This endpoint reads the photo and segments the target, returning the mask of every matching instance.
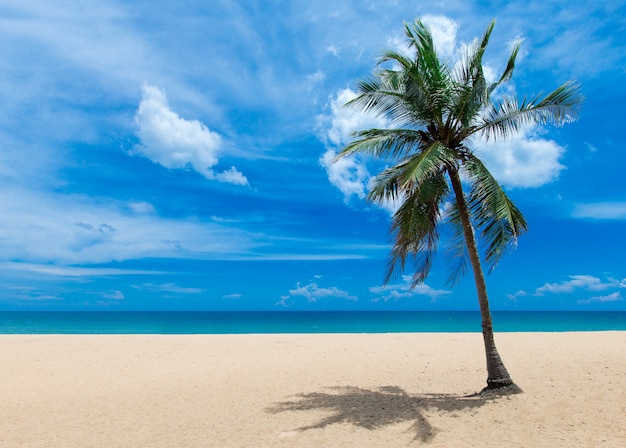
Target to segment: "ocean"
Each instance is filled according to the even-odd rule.
[[[0,313],[0,334],[251,334],[274,333],[386,333],[409,332],[481,332],[480,315],[477,311],[330,312],[219,312],[197,311],[160,311],[58,312],[6,311]],[[516,311],[492,312],[495,332],[545,332],[626,330],[626,311],[600,312],[520,312]]]

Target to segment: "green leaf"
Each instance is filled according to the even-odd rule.
[[[464,166],[470,182],[469,208],[484,241],[485,247],[485,259],[492,270],[506,250],[517,243],[517,238],[527,230],[527,224],[522,214],[508,197],[500,185],[477,157],[472,157]]]
[[[404,270],[407,258],[413,258],[413,286],[423,282],[429,274],[437,249],[439,237],[438,230],[438,225],[440,221],[440,204],[447,194],[447,186],[444,178],[440,175],[428,178],[420,185],[414,185],[404,191],[405,197],[403,203],[394,214],[390,231],[394,237],[394,243],[391,251],[385,283],[389,281],[396,269]]]
[[[542,125],[550,123],[560,125],[576,120],[578,113],[578,107],[583,100],[580,91],[580,84],[571,81],[562,85],[543,98],[539,94],[530,100],[524,98],[520,103],[517,98],[505,97],[498,103],[492,105],[478,121],[478,125],[470,133],[480,133],[486,138],[505,138],[516,134],[522,127],[537,124]]]
[[[371,129],[355,133],[356,140],[346,146],[337,156],[338,159],[352,154],[359,153],[368,154],[380,158],[389,158],[394,159],[417,153],[422,145],[422,136],[418,131],[403,129]]]

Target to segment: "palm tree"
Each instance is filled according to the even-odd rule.
[[[481,314],[488,375],[483,393],[516,393],[522,391],[512,380],[496,350],[486,285],[481,262],[481,252],[485,263],[492,269],[503,254],[527,228],[525,219],[475,153],[472,144],[482,140],[506,138],[528,125],[553,123],[559,125],[576,119],[576,106],[581,100],[577,83],[567,82],[545,96],[538,95],[520,100],[514,97],[494,95],[496,89],[511,79],[520,45],[514,47],[502,74],[496,82],[489,82],[485,77],[481,62],[496,20],[488,26],[482,38],[468,47],[463,57],[452,67],[438,58],[430,30],[419,20],[411,24],[405,26],[412,57],[393,51],[384,52],[374,77],[358,83],[359,95],[346,104],[385,118],[391,124],[388,129],[372,129],[356,132],[354,141],[346,146],[336,158],[362,153],[396,163],[375,176],[369,196],[370,200],[381,203],[396,202],[400,204],[392,219],[391,232],[394,236],[385,284],[397,269],[403,270],[408,257],[414,262],[413,287],[425,281],[431,268],[441,235],[447,238],[446,259],[454,261],[448,281],[454,285],[467,271],[468,258],[473,272]]]

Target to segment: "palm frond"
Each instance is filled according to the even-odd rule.
[[[420,132],[408,129],[370,129],[355,133],[356,140],[347,145],[335,158],[338,159],[356,153],[365,153],[380,158],[387,158],[394,159],[403,157],[413,153],[418,153],[423,141],[423,137]]]
[[[405,183],[401,180],[404,176],[406,170],[406,166],[411,159],[407,157],[396,165],[385,169],[376,176],[370,183],[370,190],[368,194],[368,200],[376,203],[383,204],[396,201],[402,198],[404,194],[403,186]]]
[[[439,63],[431,31],[420,19],[416,19],[411,25],[405,23],[405,33],[409,41],[409,47],[415,49],[417,55],[425,61],[430,61],[434,62],[438,65]]]
[[[420,185],[415,184],[403,190],[406,196],[403,203],[394,214],[390,231],[394,236],[394,243],[390,254],[387,274],[383,282],[388,283],[397,269],[404,271],[407,258],[411,258],[413,262],[413,286],[423,282],[429,274],[437,249],[439,238],[438,226],[440,219],[440,204],[447,195],[447,185],[442,173],[423,180]]]
[[[515,245],[518,237],[527,230],[527,224],[522,214],[508,197],[500,185],[478,158],[472,157],[463,165],[470,181],[470,191],[468,203],[470,212],[481,234],[485,248],[485,261],[490,265],[490,269],[493,269],[507,248]]]
[[[418,109],[427,112],[428,120],[436,122],[439,126],[443,125],[443,115],[449,100],[449,91],[452,85],[449,67],[439,59],[434,43],[430,29],[423,24],[420,20],[416,20],[412,26],[405,25],[410,47],[415,49],[415,59],[411,67],[407,70],[406,91],[408,104],[415,104],[415,99],[422,99],[421,105],[429,107],[422,107]],[[415,115],[424,118],[424,113]]]
[[[426,123],[431,113],[433,97],[426,94],[422,88],[415,88],[414,82],[409,94],[407,90],[406,73],[389,70],[378,72],[378,78],[363,80],[358,82],[359,96],[347,102],[345,106],[354,108],[385,119],[397,127],[407,126],[415,127],[416,123]]]
[[[404,54],[397,51],[392,50],[388,50],[383,52],[382,56],[379,58],[378,65],[380,65],[386,62],[395,62],[400,66],[402,70],[406,70],[410,68],[413,62],[408,56]]]
[[[454,94],[450,96],[454,100],[447,121],[450,126],[457,123],[463,128],[468,127],[475,119],[478,114],[489,101],[489,96],[491,92],[490,87],[484,75],[482,60],[495,24],[494,19],[487,28],[481,40],[475,42],[467,47],[465,56],[458,61],[453,72],[453,78],[455,82]]]
[[[414,190],[420,190],[419,198],[423,201],[428,201],[433,197],[441,195],[447,190],[447,185],[442,176],[446,166],[454,162],[453,153],[442,145],[438,143],[432,143],[418,154],[406,157],[394,166],[385,169],[374,178],[371,184],[368,199],[374,202],[394,201],[408,194],[415,195]]]
[[[425,146],[420,153],[410,158],[406,165],[402,179],[405,183],[410,182],[414,182],[419,183],[430,176],[434,173],[443,171],[445,167],[455,164],[455,154],[439,142],[434,142]]]
[[[573,121],[577,118],[578,106],[584,98],[580,95],[580,84],[571,81],[562,85],[543,98],[539,95],[528,101],[525,97],[520,103],[516,98],[506,97],[499,104],[495,104],[487,110],[476,126],[471,129],[471,133],[481,133],[486,139],[495,138],[505,138],[515,134],[524,126],[537,124],[542,125],[550,123],[560,125]]]
[[[358,84],[360,95],[346,103],[345,106],[364,111],[374,116],[378,116],[384,118],[394,117],[405,112],[404,111],[402,102],[403,98],[403,92],[397,90],[394,86],[387,82],[383,82],[379,79],[375,78],[373,79],[361,80]]]
[[[521,46],[520,42],[517,42],[514,47],[508,59],[506,67],[498,81],[491,86],[490,89],[491,92],[500,85],[510,80],[513,74],[515,67],[515,62]]]

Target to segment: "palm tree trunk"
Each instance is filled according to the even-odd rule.
[[[482,321],[482,331],[486,355],[488,376],[487,381],[487,386],[483,391],[496,391],[509,394],[523,392],[520,388],[514,384],[502,361],[495,345],[492,322],[485,279],[482,269],[473,227],[471,223],[469,210],[464,195],[460,178],[458,172],[455,168],[449,168],[449,173],[462,225],[476,286]]]

